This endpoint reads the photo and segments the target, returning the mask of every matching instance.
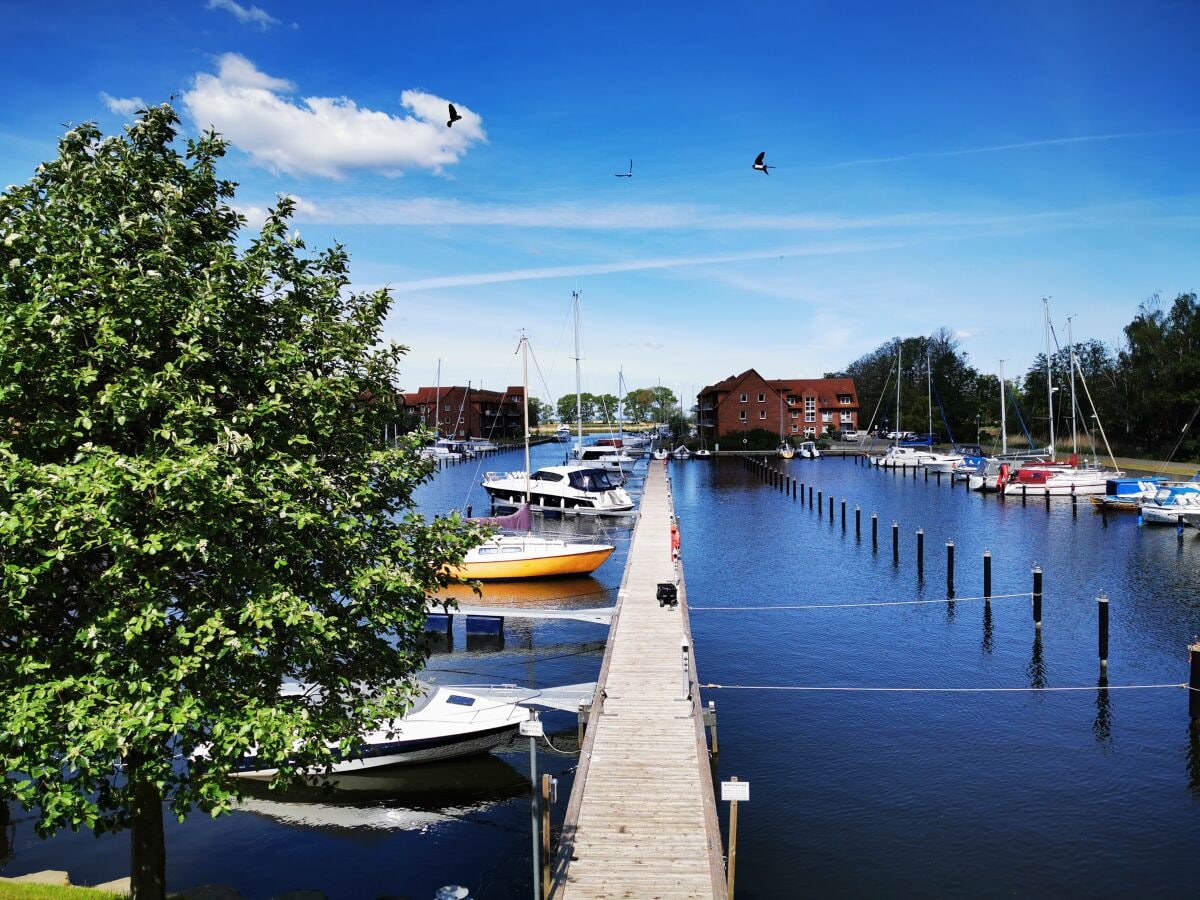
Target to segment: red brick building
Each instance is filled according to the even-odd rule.
[[[431,431],[436,430],[441,437],[456,438],[480,437],[490,439],[522,439],[524,391],[523,386],[510,386],[504,393],[470,387],[450,386],[446,387],[422,387],[414,392],[404,394],[404,410]]]
[[[847,378],[766,380],[753,368],[703,389],[698,395],[698,426],[704,428],[705,439],[710,445],[724,438],[728,440],[739,433],[761,428],[791,438],[813,437],[830,430],[849,431],[859,429],[859,402],[853,379]]]

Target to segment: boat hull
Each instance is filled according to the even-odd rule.
[[[615,552],[613,547],[607,545],[578,551],[567,550],[553,555],[529,559],[506,559],[469,561],[450,570],[454,575],[465,580],[507,580],[591,574]]]

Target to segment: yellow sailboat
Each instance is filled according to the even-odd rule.
[[[513,533],[495,535],[467,553],[462,565],[451,570],[458,577],[471,580],[498,580],[531,579],[590,574],[611,556],[615,548],[613,544],[580,542],[532,534],[529,485],[530,475],[528,405],[527,338],[521,337],[524,376],[525,502],[516,512],[508,516],[477,519],[473,521],[510,529]]]

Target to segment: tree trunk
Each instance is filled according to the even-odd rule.
[[[131,819],[131,900],[165,900],[165,848],[161,792],[157,784],[144,777],[137,762],[131,760],[127,770],[132,792]]]

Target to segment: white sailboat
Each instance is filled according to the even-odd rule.
[[[779,410],[780,418],[779,433],[780,441],[777,451],[778,457],[784,459],[792,459],[795,455],[795,450],[785,436],[785,421],[783,405],[783,394],[781,390],[779,393]]]
[[[891,468],[906,468],[922,466],[932,455],[920,448],[900,446],[900,436],[904,432],[900,430],[902,353],[902,343],[897,348],[896,422],[895,442],[883,456],[875,457],[872,462],[876,467]]]
[[[544,467],[530,474],[528,466],[524,472],[508,473],[487,472],[482,484],[495,507],[516,508],[527,502],[534,512],[555,512],[570,515],[595,515],[602,516],[625,515],[634,510],[635,504],[620,482],[614,483],[608,470],[592,462],[582,460],[564,465]],[[583,443],[580,376],[579,328],[579,293],[575,290],[573,297],[575,324],[577,419],[577,452],[582,452]]]

